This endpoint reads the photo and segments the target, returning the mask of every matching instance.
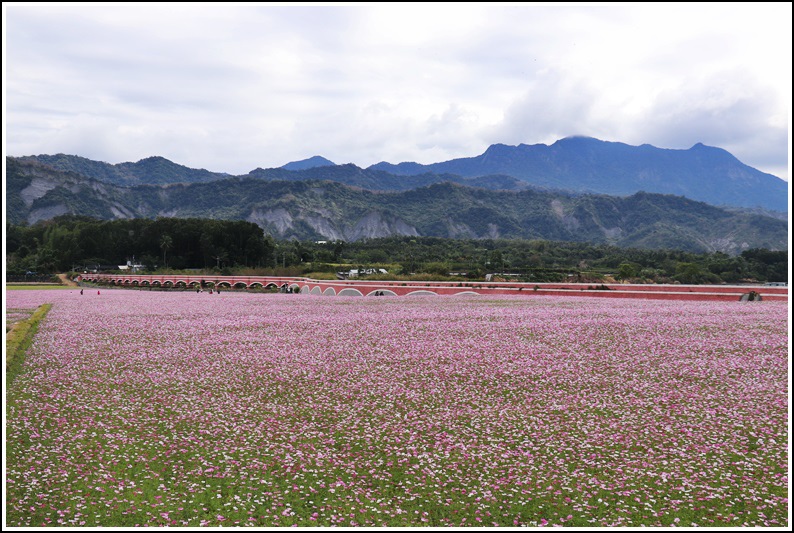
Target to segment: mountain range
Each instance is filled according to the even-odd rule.
[[[100,219],[172,217],[192,217],[252,221],[277,238],[349,240],[397,235],[433,236],[455,238],[513,238],[592,242],[644,248],[672,248],[697,252],[718,251],[736,255],[749,248],[788,249],[788,221],[741,210],[721,208],[677,195],[637,192],[623,196],[576,192],[532,184],[517,177],[500,174],[464,176],[423,171],[417,174],[396,175],[379,168],[362,169],[353,165],[315,165],[298,162],[304,168],[257,169],[242,177],[186,168],[156,156],[133,163],[112,165],[73,156],[6,157],[6,199],[8,223],[32,223],[68,214],[85,215]]]
[[[682,196],[714,205],[765,209],[782,213],[788,210],[788,182],[748,166],[723,149],[697,144],[686,150],[660,149],[647,144],[636,146],[584,137],[567,137],[547,146],[543,144],[510,146],[499,144],[491,145],[482,155],[426,165],[410,162],[395,164],[382,162],[364,169],[352,164],[337,165],[320,156],[289,163],[279,168],[257,168],[242,176],[270,180],[302,181],[308,179],[324,179],[371,190],[400,191],[447,181],[486,189],[518,191],[532,188],[625,196],[641,191]],[[20,157],[24,161],[35,161],[59,170],[70,171],[104,182],[124,186],[209,182],[234,177],[229,174],[188,168],[161,157],[150,157],[134,163],[109,164],[80,157],[60,154]]]
[[[369,168],[407,176],[423,173],[453,174],[465,177],[474,177],[492,174],[504,174],[538,186],[622,196],[641,191],[678,195],[720,206],[760,207],[778,211],[788,211],[788,183],[770,174],[764,173],[742,163],[727,151],[699,143],[686,150],[661,149],[650,145],[632,146],[617,142],[609,142],[587,137],[567,137],[548,146],[543,144],[510,146],[499,144],[492,145],[480,156],[453,160],[427,165],[412,163],[391,164],[380,163]]]

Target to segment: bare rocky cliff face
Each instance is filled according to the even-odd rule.
[[[278,208],[266,210],[255,209],[246,217],[247,221],[255,223],[278,238],[283,239],[292,237],[300,224],[305,224],[324,239],[353,241],[366,238],[376,238],[396,235],[413,236],[419,236],[417,229],[399,218],[386,215],[376,210],[370,211],[363,216],[355,220],[335,220],[311,210],[294,214],[284,208]]]
[[[418,236],[419,234],[416,229],[401,219],[394,217],[386,216],[379,212],[375,211],[371,211],[361,218],[350,228],[345,232],[348,236],[348,240],[356,240],[364,238],[374,238],[394,235],[413,236]]]
[[[42,220],[48,220],[58,216],[70,213],[70,208],[63,202],[40,206],[34,206],[37,200],[44,198],[50,192],[59,187],[63,187],[78,195],[84,186],[75,180],[64,179],[60,176],[54,176],[45,169],[33,168],[25,169],[25,175],[30,178],[28,185],[19,192],[19,196],[24,204],[29,210],[26,217],[26,223],[33,224]]]
[[[27,224],[31,224],[69,214],[93,216],[102,219],[147,218],[177,216],[179,209],[160,209],[148,202],[142,202],[132,189],[116,186],[82,176],[73,172],[59,171],[37,163],[27,161],[19,165],[11,158],[7,158],[7,169],[11,169],[9,179],[14,185],[7,190],[7,201],[12,197],[17,197],[25,207],[24,220]],[[167,204],[173,199],[167,187],[158,191],[159,204]],[[96,210],[89,213],[83,212],[84,206],[92,206]]]
[[[34,177],[31,181],[29,185],[20,192],[20,196],[25,204],[29,207],[32,205],[34,201],[44,196],[49,191],[60,185],[54,180],[41,177]]]

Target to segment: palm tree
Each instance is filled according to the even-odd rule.
[[[161,239],[160,246],[163,250],[164,258],[163,263],[164,261],[164,266],[167,266],[166,259],[166,254],[167,250],[171,248],[173,244],[172,238],[168,235],[164,235]]]

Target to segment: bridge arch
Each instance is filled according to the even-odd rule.
[[[164,288],[169,288],[173,287],[174,283],[170,280],[167,280],[162,284]]]
[[[461,291],[463,292],[458,292],[453,294],[453,296],[457,296],[461,295],[465,296],[472,295],[478,295],[479,297],[479,293],[472,291]]]
[[[309,291],[311,295],[312,294],[321,295],[322,293],[322,289],[319,287],[321,286],[315,286]]]
[[[161,286],[161,282],[159,280],[155,280],[150,284],[154,287],[159,287]]]
[[[217,283],[217,288],[221,288],[222,287],[227,289],[231,289],[232,287],[231,283],[227,281],[222,281]]]
[[[248,288],[247,284],[245,282],[239,281],[235,283],[234,284],[233,288],[238,289],[244,289]]]
[[[338,296],[363,296],[363,295],[359,290],[352,288],[346,288],[339,291]]]
[[[260,282],[252,282],[249,286],[249,288],[254,289],[261,289],[263,288],[263,284]]]
[[[288,288],[292,290],[292,292],[301,292],[301,287],[296,283],[290,284]]]
[[[325,289],[322,294],[325,296],[336,296],[336,292],[334,288],[330,287],[329,287]]]
[[[422,295],[432,295],[437,296],[437,293],[427,290],[414,290],[416,291],[409,292],[405,295],[407,296]]]

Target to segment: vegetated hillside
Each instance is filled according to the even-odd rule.
[[[537,190],[495,191],[445,183],[399,192],[372,192],[329,181],[266,181],[254,178],[233,178],[205,183],[158,186],[117,187],[69,173],[56,171],[36,163],[7,158],[7,190],[8,220],[13,223],[33,223],[67,213],[104,219],[174,217],[189,217],[251,221],[276,238],[352,240],[399,235],[430,236],[458,238],[513,238],[587,242],[651,248],[673,248],[698,252],[715,251],[736,254],[751,247],[786,251],[788,244],[787,222],[768,217],[735,213],[680,197],[640,193],[624,198],[601,195],[576,195]]]
[[[205,182],[229,178],[230,174],[212,172],[202,169],[194,169],[174,163],[167,159],[157,156],[149,157],[133,163],[129,162],[114,164],[96,161],[73,155],[58,154],[50,155],[27,156],[16,158],[22,161],[33,161],[66,172],[74,172],[99,181],[121,186],[131,186],[147,184],[162,185],[177,183],[190,183]]]
[[[469,177],[497,174],[509,175],[536,185],[585,192],[626,195],[641,191],[678,195],[720,206],[758,207],[785,212],[788,206],[788,184],[784,180],[757,170],[742,163],[727,151],[698,143],[687,150],[660,149],[650,145],[632,146],[623,143],[603,141],[586,137],[568,137],[548,146],[543,144],[510,146],[499,144],[492,145],[480,156],[453,160],[425,165],[409,162],[396,165],[382,162],[368,168],[406,176],[429,172],[446,173]]]

